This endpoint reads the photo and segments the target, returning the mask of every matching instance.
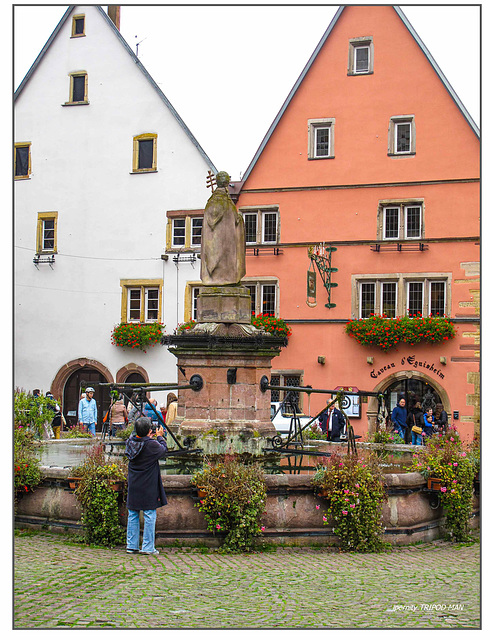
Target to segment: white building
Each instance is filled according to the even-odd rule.
[[[15,386],[52,392],[63,401],[65,415],[76,409],[81,382],[137,381],[168,382],[177,380],[175,357],[159,344],[146,352],[111,345],[111,331],[118,322],[164,322],[168,334],[184,319],[184,295],[188,281],[199,281],[199,262],[176,262],[180,248],[189,245],[181,257],[191,258],[199,243],[199,217],[211,192],[206,185],[208,172],[216,173],[216,168],[118,31],[119,7],[111,7],[111,18],[99,5],[70,6],[15,93]],[[98,390],[99,410],[106,408],[109,397]],[[167,211],[179,211],[176,223],[167,218]],[[156,398],[164,402],[165,392]],[[164,252],[174,244],[174,252]]]

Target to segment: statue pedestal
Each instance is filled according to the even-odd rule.
[[[183,389],[179,391],[177,420],[171,426],[181,436],[211,433],[215,435],[237,435],[244,438],[275,436],[276,431],[270,419],[270,392],[261,392],[260,381],[265,374],[270,380],[271,360],[278,355],[285,343],[283,338],[276,338],[258,331],[253,326],[233,325],[227,327],[227,335],[221,335],[227,325],[199,324],[193,330],[182,335],[166,337],[166,343],[176,345],[168,348],[177,357],[179,370],[178,385],[186,385],[193,374],[199,374],[203,380],[202,390]]]
[[[251,309],[250,292],[246,287],[236,286],[205,286],[200,288],[197,303],[197,315],[201,322],[250,324],[251,318]]]

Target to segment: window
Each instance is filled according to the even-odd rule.
[[[257,213],[246,213],[243,215],[244,221],[245,231],[245,235],[246,243],[257,243]]]
[[[167,211],[167,226],[166,251],[175,252],[196,252],[196,248],[200,247],[202,241],[203,219],[204,210],[185,210]]]
[[[38,213],[38,217],[36,239],[36,250],[37,254],[52,254],[57,252],[57,224],[58,212],[44,212],[42,213]]]
[[[372,74],[373,72],[374,50],[372,37],[362,37],[349,40],[348,71],[348,75],[361,75]]]
[[[278,207],[274,205],[251,209],[239,209],[244,219],[245,235],[246,244],[277,244],[279,241],[279,214]]]
[[[249,289],[251,297],[251,314],[256,315],[263,314],[273,316],[277,315],[278,309],[278,287],[277,280],[275,279],[268,281],[252,281],[245,279],[242,282],[243,286]]]
[[[334,132],[335,118],[326,118],[322,119],[312,119],[308,120],[308,159],[322,159],[334,157]]]
[[[15,143],[14,148],[14,179],[25,179],[30,177],[31,171],[31,154],[30,150],[31,144],[30,142],[25,142],[21,143]]]
[[[121,280],[122,292],[122,303],[121,314],[122,322],[148,323],[157,322],[161,322],[162,316],[162,311],[161,307],[163,280]]]
[[[420,239],[424,236],[423,213],[423,201],[416,202],[399,200],[387,202],[383,201],[379,203],[378,216],[378,239],[387,240],[401,240]]]
[[[393,317],[405,315],[416,316],[414,315],[431,316],[448,314],[450,309],[450,274],[418,274],[391,274],[372,276],[353,276],[353,294],[352,313],[353,317],[366,318],[373,314],[382,315]]]
[[[415,125],[414,116],[398,116],[390,118],[389,131],[388,155],[411,155],[415,154]]]
[[[297,412],[302,412],[301,402],[303,394],[299,392],[291,392],[275,390],[271,390],[271,402],[282,402],[288,395],[288,400],[284,403],[283,414],[291,414],[293,411],[293,406],[294,404]],[[302,386],[301,383],[303,375],[303,371],[273,371],[271,373],[270,382],[271,386],[289,386],[293,387]]]
[[[185,218],[180,219],[172,219],[172,246],[175,247],[185,246]]]
[[[70,81],[69,88],[69,98],[67,102],[65,102],[63,106],[67,106],[89,104],[88,99],[88,75],[86,71],[76,71],[69,74]]]
[[[203,218],[191,218],[191,246],[200,246],[202,238],[202,232]]]
[[[85,15],[83,14],[73,16],[72,21],[72,30],[71,37],[76,37],[85,36]]]
[[[144,173],[157,171],[157,133],[148,133],[135,136],[133,139],[133,173]]]

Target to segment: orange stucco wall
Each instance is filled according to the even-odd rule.
[[[370,392],[387,387],[396,373],[425,377],[446,397],[447,411],[460,411],[460,420],[455,422],[466,439],[472,436],[478,420],[472,398],[477,392],[472,374],[479,372],[479,278],[476,270],[467,270],[466,263],[478,263],[481,254],[478,241],[480,225],[479,140],[405,25],[391,6],[346,6],[239,193],[238,207],[278,205],[280,214],[280,255],[247,256],[247,277],[276,276],[279,282],[278,315],[293,322],[289,345],[273,363],[275,370],[304,370],[303,383],[324,389],[348,384]],[[345,334],[345,321],[357,314],[353,301],[352,281],[355,274],[385,274],[448,273],[450,304],[449,314],[455,321],[457,338],[442,345],[408,347],[404,345],[386,354],[377,348],[362,347]],[[378,208],[380,201],[411,198],[423,200],[426,251],[374,252],[370,246],[378,241]],[[306,247],[322,242],[336,246],[331,265],[339,270],[331,278],[339,286],[332,290],[333,309],[326,309],[327,294],[317,273],[317,306],[306,305],[306,274],[310,263]],[[416,133],[416,155],[396,158],[388,155],[388,131],[390,116],[414,115]],[[308,119],[312,118],[335,118],[335,158],[308,160]],[[347,76],[349,38],[373,36],[374,73],[364,76]],[[362,418],[352,423],[357,433],[367,435],[367,405],[363,404]],[[311,412],[321,409],[320,396],[311,396]],[[324,365],[317,363],[318,355],[327,357]],[[367,356],[375,357],[373,365],[367,364]]]

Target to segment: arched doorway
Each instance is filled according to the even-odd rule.
[[[68,378],[64,386],[63,395],[63,410],[68,426],[74,426],[77,422],[78,404],[79,404],[82,381],[85,386],[94,386],[95,390],[94,398],[97,404],[97,411],[98,419],[96,427],[96,431],[101,431],[102,421],[103,416],[110,406],[110,393],[108,387],[98,387],[96,383],[106,383],[107,379],[101,372],[96,369],[87,367],[82,367],[74,371]]]
[[[434,408],[436,403],[441,402],[449,416],[451,411],[449,397],[445,389],[436,381],[422,373],[410,371],[400,371],[388,377],[382,381],[373,389],[373,393],[384,394],[386,407],[390,414],[399,399],[403,396],[407,402],[407,411],[411,410],[415,402],[419,401],[426,410],[430,405]],[[368,421],[368,433],[372,434],[376,431],[378,408],[378,398],[369,398],[367,413]]]
[[[418,401],[425,412],[430,407],[434,410],[436,404],[441,402],[441,398],[438,392],[427,380],[411,377],[394,381],[384,392],[386,405],[387,409],[391,412],[402,397],[406,400],[407,411],[410,412]]]

